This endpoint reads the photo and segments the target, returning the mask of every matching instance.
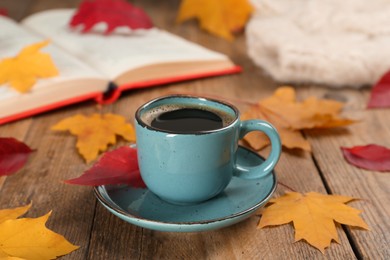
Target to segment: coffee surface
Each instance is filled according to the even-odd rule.
[[[215,130],[223,127],[223,119],[215,113],[211,112],[211,111],[194,108],[184,108],[180,109],[164,112],[155,117],[151,122],[151,126],[158,129],[175,132],[176,133],[191,133],[202,132],[206,131]]]

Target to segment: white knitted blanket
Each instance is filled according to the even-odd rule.
[[[246,30],[248,53],[255,63],[261,67],[277,81],[287,83],[318,83],[336,87],[347,86],[359,87],[374,84],[386,71],[390,70],[390,0],[251,0],[256,10],[248,24]]]

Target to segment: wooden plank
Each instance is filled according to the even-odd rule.
[[[29,14],[35,13],[40,11],[58,8],[76,8],[79,4],[79,3],[83,1],[79,0],[69,0],[65,1],[57,0],[34,0],[34,4],[30,6],[28,10]]]
[[[348,164],[343,157],[340,147],[344,146],[349,147],[373,143],[390,147],[390,118],[388,109],[366,110],[366,106],[368,99],[368,90],[363,91],[348,89],[344,89],[336,91],[329,89],[321,89],[317,87],[307,89],[301,93],[307,95],[314,94],[319,97],[335,97],[346,102],[346,113],[359,117],[362,121],[351,126],[346,130],[341,129],[318,131],[308,131],[307,135],[313,146],[313,155],[319,166],[331,193],[344,195],[364,199],[350,204],[363,211],[362,216],[369,226],[371,231],[365,231],[348,227],[347,229],[358,251],[364,259],[390,259],[390,225],[389,221],[390,211],[390,182],[389,173],[382,173],[360,169]]]

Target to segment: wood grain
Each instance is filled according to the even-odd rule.
[[[349,147],[373,143],[390,147],[390,122],[389,111],[385,109],[371,110],[367,110],[366,106],[368,99],[368,90],[359,91],[351,90],[339,90],[337,95],[346,101],[345,113],[359,117],[363,120],[351,126],[344,130],[340,129],[321,131],[308,131],[307,135],[313,146],[313,155],[318,165],[330,192],[336,194],[340,194],[363,199],[350,204],[363,211],[362,215],[363,219],[367,222],[370,228],[370,232],[362,230],[347,227],[347,231],[351,237],[354,245],[363,258],[368,259],[390,259],[390,224],[388,220],[390,215],[390,177],[388,173],[377,172],[360,169],[349,164],[344,160],[340,147],[343,146]],[[301,92],[307,95],[314,94],[319,97],[329,95],[329,90],[313,87]]]
[[[312,131],[304,132],[313,146],[313,154],[284,151],[276,170],[279,181],[300,192],[313,191],[346,195],[365,199],[350,204],[355,207],[363,210],[362,217],[370,224],[371,232],[347,228],[338,228],[341,244],[333,243],[323,254],[303,241],[294,243],[294,232],[291,225],[261,229],[256,228],[260,216],[256,215],[236,225],[219,230],[199,233],[175,233],[151,231],[127,223],[111,214],[97,202],[90,188],[65,185],[62,180],[78,176],[88,167],[75,150],[75,138],[68,134],[49,131],[50,127],[63,118],[79,113],[85,114],[111,112],[125,116],[131,123],[134,119],[134,112],[140,105],[153,98],[171,93],[192,93],[200,95],[215,95],[236,105],[242,112],[248,107],[237,99],[253,102],[272,94],[278,84],[252,63],[246,54],[245,36],[240,35],[232,43],[210,35],[199,29],[196,21],[190,21],[178,25],[175,20],[180,0],[159,1],[149,0],[130,1],[144,8],[157,26],[209,48],[226,54],[245,70],[241,74],[211,78],[166,85],[145,90],[138,90],[124,93],[116,103],[101,108],[91,101],[66,107],[31,118],[0,126],[0,136],[12,136],[37,149],[24,169],[0,183],[0,208],[17,207],[33,201],[33,206],[27,216],[36,217],[54,210],[47,226],[63,235],[73,243],[82,247],[61,259],[355,259],[390,259],[389,248],[389,175],[357,169],[345,163],[341,156],[339,146],[350,146],[372,142],[390,146],[390,123],[386,110],[364,111],[367,90],[362,91],[350,89],[336,90],[316,86],[296,88],[301,98],[311,95],[341,99],[347,102],[346,112],[354,116],[362,117],[363,121],[350,127],[346,130]],[[76,7],[80,1],[42,0],[9,1],[0,4],[9,9],[12,17],[19,20],[28,14],[52,8]],[[280,185],[275,196],[281,196],[287,189]],[[266,156],[269,150],[260,152]],[[127,143],[120,141],[118,146]]]

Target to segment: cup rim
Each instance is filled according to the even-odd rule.
[[[142,105],[138,108],[135,114],[135,118],[138,124],[143,127],[155,131],[165,133],[180,135],[200,135],[214,133],[222,131],[229,128],[236,123],[239,119],[239,110],[233,105],[227,102],[221,100],[205,97],[192,95],[182,94],[173,94],[169,95],[163,96],[153,99]],[[174,131],[166,130],[153,127],[145,123],[141,118],[141,111],[151,104],[165,99],[169,99],[172,98],[183,98],[198,99],[198,100],[214,102],[228,107],[233,110],[235,115],[234,119],[230,123],[223,127],[217,129],[204,131],[194,132],[182,133],[178,133]]]

